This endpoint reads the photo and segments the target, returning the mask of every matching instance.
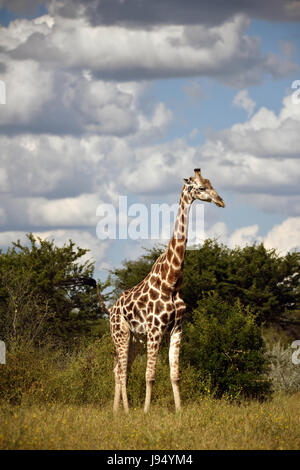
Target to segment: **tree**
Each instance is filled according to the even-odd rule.
[[[183,280],[183,295],[187,305],[189,313],[195,309],[199,301],[210,291],[217,292],[221,298],[233,304],[238,297],[243,304],[249,306],[257,316],[257,322],[278,322],[284,316],[288,318],[292,312],[299,309],[300,252],[290,253],[283,257],[278,256],[274,250],[268,250],[261,244],[232,249],[218,243],[214,240],[206,240],[201,248],[187,252]]]
[[[244,308],[238,299],[233,305],[221,299],[218,294],[214,293],[201,300],[193,313],[193,322],[186,325],[182,351],[183,361],[191,365],[199,371],[209,385],[212,393],[217,397],[225,395],[235,399],[240,396],[263,399],[271,393],[271,383],[266,377],[268,366],[264,352],[264,345],[260,330],[255,321],[255,317],[249,308]]]
[[[111,303],[118,299],[122,292],[134,286],[144,279],[151,269],[156,260],[163,252],[165,248],[162,246],[156,246],[151,249],[145,249],[145,253],[136,260],[133,261],[124,259],[122,268],[117,268],[110,271],[110,277],[108,281],[109,285],[114,288],[110,294],[110,299]]]
[[[71,240],[61,248],[55,246],[54,241],[44,240],[27,234],[29,245],[22,245],[20,241],[16,242],[5,252],[0,252],[0,336],[4,341],[19,340],[42,342],[50,339],[63,344],[73,342],[75,337],[90,334],[93,327],[103,315],[99,307],[95,289],[88,286],[63,286],[64,281],[70,278],[82,276],[86,277],[92,276],[94,268],[93,264],[89,262],[80,263],[80,259],[88,250],[77,247]]]
[[[300,275],[300,252],[289,253],[285,256],[278,256],[275,250],[268,250],[261,244],[232,249],[219,243],[215,240],[207,239],[201,247],[193,250],[187,250],[184,264],[182,294],[187,306],[185,321],[191,321],[193,311],[201,300],[211,291],[218,293],[222,299],[233,305],[238,297],[243,305],[249,306],[256,315],[257,324],[266,323],[288,324],[293,321],[296,325],[297,320],[293,320],[293,315],[299,308],[300,289],[299,285]],[[123,267],[112,271],[109,283],[114,288],[110,298],[112,302],[120,295],[122,291],[132,287],[143,279],[149,272],[154,262],[163,251],[165,247],[155,247],[135,261],[123,261]]]

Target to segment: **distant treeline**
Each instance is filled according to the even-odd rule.
[[[49,338],[61,344],[74,343],[74,338],[98,335],[107,330],[105,317],[99,306],[95,289],[89,286],[63,285],[66,280],[76,277],[94,277],[94,263],[82,263],[81,259],[89,250],[78,248],[71,240],[62,247],[57,247],[53,241],[38,239],[29,233],[27,245],[16,241],[7,251],[0,251],[0,338],[8,343],[13,339],[42,343]],[[292,332],[297,331],[300,293],[300,252],[295,252],[280,256],[273,250],[266,250],[262,244],[231,249],[209,238],[201,247],[186,252],[183,277],[183,296],[187,306],[185,321],[193,321],[193,311],[212,293],[230,305],[234,305],[237,300],[255,314],[257,324],[275,324],[290,328]],[[165,246],[156,246],[134,261],[125,260],[121,268],[112,270],[105,284],[101,284],[101,289],[111,293],[104,296],[110,305],[124,290],[130,288],[140,281],[147,275],[156,259],[164,250]]]

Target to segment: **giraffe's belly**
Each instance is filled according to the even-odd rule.
[[[145,342],[148,336],[154,336],[165,331],[167,329],[169,330],[174,325],[175,315],[175,304],[171,301],[163,305],[159,310],[155,304],[153,309],[144,309],[140,310],[133,315],[130,313],[126,316],[126,320],[129,326],[130,330],[140,342]]]
[[[139,312],[139,315],[134,317],[135,318],[128,318],[126,319],[129,326],[130,330],[134,335],[136,338],[143,342],[146,341],[148,331],[147,327],[148,328],[146,312]]]

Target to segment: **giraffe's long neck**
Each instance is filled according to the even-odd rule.
[[[161,278],[166,281],[169,286],[174,288],[181,279],[186,248],[188,227],[189,213],[191,204],[182,190],[174,229],[172,237],[170,240],[166,250],[164,260],[161,269]]]

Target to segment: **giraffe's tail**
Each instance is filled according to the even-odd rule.
[[[63,286],[72,285],[88,285],[93,287],[96,288],[99,301],[101,308],[109,317],[110,313],[108,309],[105,305],[102,295],[100,291],[100,288],[95,279],[90,277],[75,277],[73,278],[69,278],[66,280],[60,283],[60,285],[65,285]]]

